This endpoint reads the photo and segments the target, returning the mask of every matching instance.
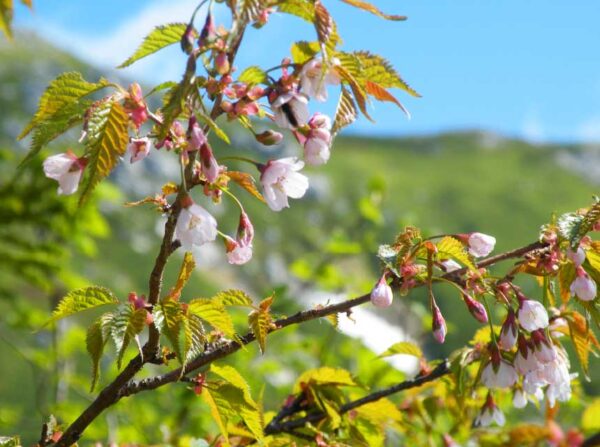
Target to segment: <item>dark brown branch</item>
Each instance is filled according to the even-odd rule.
[[[341,406],[338,413],[341,415],[361,406],[371,403],[404,390],[414,388],[442,377],[450,372],[450,366],[448,360],[443,360],[440,364],[433,369],[430,373],[418,376],[412,379],[404,381],[388,388],[372,393],[360,399],[355,400]],[[308,423],[314,423],[324,419],[328,416],[324,413],[319,411],[300,418],[281,423],[273,419],[267,426],[265,430],[265,434],[273,434],[283,432],[287,432],[304,427]]]
[[[597,433],[587,438],[581,445],[581,447],[593,447],[600,446],[600,433]]]

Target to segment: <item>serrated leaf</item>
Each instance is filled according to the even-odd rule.
[[[145,37],[143,41],[133,54],[125,61],[116,68],[124,68],[145,57],[175,43],[179,43],[188,25],[184,23],[172,23],[170,24],[158,26]]]
[[[74,290],[70,292],[64,297],[63,297],[54,311],[50,319],[45,325],[49,324],[58,320],[86,310],[95,308],[109,304],[119,304],[118,300],[109,289],[98,286],[92,286]]]
[[[573,213],[565,213],[560,216],[557,220],[557,225],[559,234],[565,239],[570,242],[572,240],[576,238],[579,233],[580,228],[583,221],[583,216],[579,214]]]
[[[92,377],[90,389],[91,393],[94,389],[100,374],[100,362],[106,342],[102,325],[102,319],[98,319],[88,328],[86,336],[86,348],[92,360]]]
[[[600,346],[594,334],[590,329],[584,316],[577,312],[573,312],[567,316],[567,319],[571,340],[585,376],[589,381],[589,352],[595,353]]]
[[[423,354],[421,350],[418,346],[413,343],[409,342],[398,342],[389,347],[387,350],[382,353],[379,357],[387,357],[399,354],[410,355],[419,358],[423,358]]]
[[[192,252],[186,252],[184,256],[178,277],[175,285],[169,293],[168,298],[171,299],[179,299],[179,298],[184,287],[189,280],[193,272],[196,265]]]
[[[345,3],[358,8],[364,10],[384,19],[388,20],[397,21],[403,21],[407,19],[407,16],[385,14],[373,5],[367,2],[360,0],[341,0]]]
[[[488,345],[491,341],[491,335],[489,326],[485,326],[478,329],[475,333],[472,338],[469,342],[470,345],[475,346],[483,346]],[[501,326],[494,325],[494,329],[495,333],[499,333],[501,329]]]
[[[122,105],[115,101],[105,101],[92,110],[88,123],[88,134],[87,145],[88,164],[85,170],[87,174],[82,183],[82,190],[79,201],[80,205],[84,203],[98,183],[110,174],[126,151],[129,138],[128,133],[128,117]]]
[[[228,433],[227,428],[227,419],[222,416],[218,406],[212,394],[209,390],[205,388],[201,394],[201,396],[205,403],[209,406],[211,415],[213,419],[217,425],[224,439],[224,446],[230,446]]]
[[[202,298],[198,298],[191,301],[188,305],[188,313],[196,315],[204,321],[230,338],[235,338],[235,331],[231,317],[222,304],[214,300]]]
[[[230,290],[221,291],[211,299],[217,301],[224,306],[243,306],[250,307],[254,304],[252,300],[244,291],[235,289],[228,289]]]
[[[326,320],[336,329],[338,329],[339,323],[339,314],[336,313],[325,316]]]
[[[321,43],[326,43],[328,42],[333,29],[333,20],[327,9],[325,7],[320,0],[315,0],[314,6],[315,14],[315,18],[314,23],[318,38]]]
[[[220,385],[213,393],[216,404],[220,411],[221,415],[227,415],[227,418],[240,417],[246,425],[254,437],[260,441],[264,437],[263,433],[261,420],[257,405],[252,400],[252,404],[248,403],[248,396],[241,388],[228,382]]]
[[[314,4],[310,1],[306,0],[283,0],[277,4],[277,9],[281,12],[289,14],[294,15],[308,22],[314,23],[315,17],[315,8]]]
[[[183,365],[203,352],[206,339],[204,334],[205,334],[201,319],[197,316],[192,314],[184,314],[181,322],[183,329],[183,347],[182,351]]]
[[[245,403],[253,408],[257,408],[257,404],[253,399],[250,392],[250,387],[244,378],[234,367],[227,365],[220,366],[213,363],[210,368],[211,372],[217,375],[229,383],[242,391],[244,397]]]
[[[179,83],[172,87],[163,97],[163,106],[161,110],[163,121],[159,128],[157,137],[160,140],[164,139],[169,133],[174,120],[181,114],[184,109],[185,104],[185,100],[191,89],[191,86],[188,79],[184,75],[184,79]]]
[[[177,84],[176,82],[172,81],[166,81],[157,85],[150,90],[145,96],[146,98],[152,95],[153,94],[163,90],[170,89],[174,88]]]
[[[128,346],[135,336],[142,332],[146,324],[147,312],[144,308],[136,309],[128,303],[122,305],[115,313],[110,322],[110,331],[117,353],[117,366],[120,370],[123,357]]]
[[[408,110],[389,92],[378,84],[369,80],[365,80],[365,91],[376,99],[380,101],[387,102],[391,102],[398,106],[407,116],[410,119],[411,116]]]
[[[437,256],[439,260],[450,259],[457,261],[472,270],[475,270],[476,268],[461,242],[450,236],[446,236],[436,244],[438,252]]]
[[[343,85],[341,88],[341,92],[335,114],[334,122],[332,128],[332,133],[335,135],[342,129],[355,121],[358,115],[357,109],[351,94]]]
[[[360,69],[360,78],[373,81],[385,88],[398,88],[403,90],[412,96],[417,97],[422,96],[402,79],[402,78],[389,61],[382,57],[371,53],[367,51],[358,51],[353,54],[358,62]]]
[[[355,101],[363,115],[373,122],[373,120],[368,113],[366,108],[367,102],[367,96],[362,86],[356,78],[347,70],[342,66],[337,66],[336,69],[340,75],[347,83],[350,87]]]
[[[78,102],[83,98],[109,85],[108,81],[102,78],[98,83],[91,83],[86,81],[79,72],[65,72],[60,75],[50,83],[40,98],[37,111],[32,119],[25,127],[17,139],[22,139],[35,127],[43,121],[48,121],[65,107],[72,106]]]
[[[180,340],[180,336],[183,314],[180,302],[171,299],[162,300],[153,310],[154,323],[161,334],[165,334],[169,340],[174,351],[179,361],[183,364],[185,360],[181,351]]]
[[[264,354],[266,347],[266,341],[267,335],[271,327],[272,323],[272,319],[270,313],[267,311],[260,310],[256,310],[251,312],[248,316],[248,323],[252,331],[255,336],[260,348],[261,353]]]
[[[294,393],[299,393],[302,389],[301,384],[312,385],[322,385],[345,386],[357,386],[356,382],[352,379],[350,372],[344,369],[327,367],[323,367],[315,369],[309,370],[303,373],[297,380],[294,386]]]
[[[243,0],[241,6],[240,14],[244,21],[248,23],[255,21],[259,16],[262,11],[268,6],[263,4],[262,0]]]
[[[262,69],[258,66],[250,66],[243,71],[239,76],[238,81],[242,83],[248,84],[249,86],[264,83],[267,81],[267,73]]]
[[[319,42],[298,41],[292,44],[291,48],[291,52],[292,58],[294,63],[299,64],[303,64],[309,60],[314,58],[321,50]]]
[[[264,198],[255,185],[255,181],[253,176],[247,173],[238,171],[227,171],[226,174],[229,178],[248,192],[255,197],[264,203],[266,203]]]

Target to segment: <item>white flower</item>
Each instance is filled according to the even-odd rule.
[[[252,245],[245,245],[241,244],[234,240],[228,237],[226,240],[227,253],[228,263],[236,265],[241,265],[247,263],[252,257],[253,252]]]
[[[301,127],[307,124],[309,118],[308,99],[305,95],[294,91],[291,91],[280,95],[273,101],[271,105],[274,115],[274,122],[280,127],[294,130],[298,127]]]
[[[324,164],[329,160],[330,156],[331,135],[330,131],[331,127],[331,119],[326,115],[316,113],[308,123],[310,130],[305,141],[304,146],[305,161],[309,164],[314,165],[320,165]]]
[[[495,237],[481,233],[475,232],[469,235],[468,240],[469,249],[469,253],[475,257],[483,257],[489,255],[493,250],[495,246],[496,242]]]
[[[260,180],[264,190],[264,196],[267,203],[270,208],[275,211],[279,211],[289,206],[288,197],[297,199],[303,197],[309,185],[308,178],[298,172],[304,167],[304,163],[294,158],[284,158],[277,160],[272,160],[267,163],[262,172]]]
[[[58,194],[70,195],[77,191],[85,163],[83,160],[79,159],[71,152],[67,152],[48,157],[43,161],[43,169],[46,177],[58,181],[59,185],[58,190]]]
[[[150,140],[146,137],[142,138],[133,138],[127,148],[127,153],[130,158],[130,164],[145,159],[149,153],[150,149]]]
[[[384,274],[382,276],[373,288],[370,295],[370,299],[373,304],[378,307],[388,307],[392,304],[393,296],[392,288],[388,285]]]
[[[505,423],[505,417],[503,413],[495,404],[491,405],[486,404],[478,415],[475,420],[475,426],[487,427],[494,423],[495,423],[499,426],[503,426]]]
[[[332,58],[331,65],[324,70],[321,59],[312,59],[304,64],[300,73],[300,82],[302,91],[307,95],[314,98],[318,101],[325,102],[328,96],[327,91],[327,85],[339,85],[341,80],[339,75],[334,67],[340,63],[338,59]]]
[[[570,289],[571,295],[575,295],[580,299],[584,301],[591,301],[596,297],[597,293],[597,288],[596,284],[582,268],[578,267],[577,271],[577,275],[576,279],[571,283]]]
[[[444,269],[444,271],[449,273],[461,269],[462,267],[459,263],[451,259],[447,259],[449,260],[444,260],[440,262],[442,266]]]
[[[200,206],[192,202],[192,204],[182,209],[175,229],[175,237],[180,240],[182,247],[186,250],[191,250],[194,245],[199,246],[215,240],[217,235],[217,222],[213,216],[206,210]]]
[[[515,390],[515,391],[513,395],[513,400],[512,402],[514,407],[519,409],[523,408],[527,405],[528,401],[527,397],[524,391],[520,389]]]
[[[518,319],[521,326],[526,330],[530,332],[538,329],[542,329],[547,327],[549,323],[548,313],[542,304],[536,301],[530,300],[521,300],[518,315]]]
[[[496,372],[491,361],[483,370],[481,378],[483,384],[489,388],[508,388],[514,385],[518,379],[517,373],[514,367],[506,362],[501,361]]]
[[[568,248],[566,254],[569,259],[575,264],[575,267],[578,267],[582,265],[586,258],[586,256],[585,252],[581,246],[574,252],[570,249],[572,248]]]
[[[506,319],[502,327],[499,339],[499,345],[502,350],[509,351],[513,348],[517,341],[518,329],[515,319],[515,315],[511,308],[508,314]]]
[[[545,342],[540,342],[536,347],[534,352],[535,356],[539,362],[544,363],[548,363],[553,361],[556,357],[556,351],[554,346],[550,345]]]
[[[514,364],[516,369],[520,374],[525,375],[531,371],[535,370],[538,366],[538,362],[532,350],[527,350],[527,356],[525,357],[519,348],[515,357]]]

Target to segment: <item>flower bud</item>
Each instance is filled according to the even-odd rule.
[[[130,158],[130,164],[145,159],[149,153],[150,149],[150,140],[146,137],[142,138],[132,138],[127,148],[127,151]]]
[[[510,309],[502,327],[499,339],[499,344],[500,348],[506,351],[510,351],[516,344],[518,332],[518,328],[514,311]]]
[[[469,312],[481,323],[487,323],[488,319],[487,313],[483,305],[479,302],[470,297],[468,294],[463,292],[463,299],[468,308]]]
[[[440,343],[444,343],[447,330],[444,318],[439,308],[435,302],[433,302],[432,309],[432,330],[434,338]]]
[[[212,15],[209,10],[206,18],[205,23],[201,31],[198,41],[198,46],[203,47],[215,38],[216,32],[212,18]]]
[[[208,144],[204,144],[200,149],[200,153],[201,169],[208,183],[214,183],[217,179],[220,172],[220,168],[217,161],[214,156],[212,150]]]
[[[489,255],[493,250],[495,246],[496,239],[492,236],[477,232],[474,232],[467,235],[467,242],[469,249],[469,253],[475,257],[483,257]]]
[[[237,232],[237,239],[241,244],[246,245],[251,245],[253,240],[254,234],[254,229],[252,224],[247,214],[243,211],[241,211]]]
[[[181,38],[180,44],[182,51],[189,55],[193,51],[195,35],[195,31],[192,23],[187,25],[186,29]]]
[[[188,124],[187,136],[188,140],[188,151],[197,151],[203,146],[207,144],[207,139],[202,129],[198,123],[196,118],[193,114],[189,119]]]
[[[582,265],[586,258],[586,256],[585,252],[581,246],[579,246],[576,251],[572,251],[571,248],[567,248],[566,254],[567,258],[571,260],[575,265],[575,267],[579,267]]]
[[[283,136],[281,133],[271,130],[267,130],[263,132],[255,135],[256,140],[266,146],[279,144],[283,140]]]
[[[376,284],[372,290],[370,295],[370,299],[373,304],[378,307],[389,307],[392,303],[393,297],[393,293],[391,287],[387,283],[386,278],[386,274],[384,273]]]
[[[571,295],[577,296],[580,299],[584,301],[590,301],[596,298],[597,292],[597,287],[595,281],[590,278],[589,276],[581,266],[578,266],[576,272],[577,278],[571,283],[570,289]]]
[[[217,72],[221,75],[226,75],[230,70],[230,65],[227,53],[223,52],[220,52],[215,59],[215,68]]]

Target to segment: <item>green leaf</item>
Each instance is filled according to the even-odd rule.
[[[210,409],[211,416],[216,423],[224,439],[224,446],[230,446],[228,433],[227,429],[227,425],[228,419],[226,416],[221,414],[221,409],[213,396],[212,392],[205,388],[202,392],[201,396]]]
[[[169,340],[174,351],[179,361],[183,364],[185,360],[181,352],[180,339],[180,334],[183,316],[180,302],[171,299],[162,300],[153,310],[154,323],[161,334],[165,334]]]
[[[248,316],[248,323],[252,331],[255,336],[260,348],[261,353],[264,354],[266,347],[266,341],[267,335],[272,325],[272,318],[267,307],[267,310],[259,309],[252,311]]]
[[[277,9],[281,12],[289,14],[294,15],[308,22],[313,23],[315,16],[315,8],[314,4],[310,1],[306,0],[283,0],[277,4]]]
[[[377,16],[388,20],[397,21],[403,21],[408,18],[405,16],[385,14],[373,5],[367,2],[360,0],[341,0],[345,3],[371,13]]]
[[[251,66],[247,68],[239,75],[238,80],[239,82],[248,84],[249,86],[264,83],[267,81],[267,73],[258,66]]]
[[[303,64],[309,60],[314,58],[321,50],[319,42],[299,41],[292,44],[291,48],[291,52],[292,58],[294,63],[299,64]]]
[[[143,41],[133,54],[125,61],[116,68],[124,68],[143,58],[156,52],[166,47],[175,43],[179,43],[188,25],[184,23],[170,23],[172,24],[162,25],[157,27],[147,35]]]
[[[314,21],[315,28],[320,42],[324,44],[328,43],[331,35],[333,31],[334,25],[333,20],[331,16],[320,0],[315,0],[314,5],[315,16]]]
[[[168,89],[171,89],[177,85],[177,82],[171,81],[166,81],[157,85],[148,92],[145,96],[146,98],[157,92]]]
[[[206,339],[203,325],[201,319],[195,315],[184,314],[181,321],[183,329],[183,347],[182,351],[183,365],[203,352]]]
[[[98,183],[108,176],[120,160],[121,156],[125,154],[129,138],[128,133],[128,117],[122,105],[115,101],[108,100],[101,103],[93,109],[88,124],[87,154],[89,159],[86,169],[87,175],[83,182],[80,198],[80,205],[84,203]]]
[[[191,90],[191,86],[188,79],[185,76],[184,79],[179,83],[175,85],[164,95],[163,100],[164,106],[160,109],[163,117],[163,124],[160,126],[157,139],[162,140],[169,134],[171,126],[176,118],[184,111],[185,99]]]
[[[583,215],[578,214],[574,213],[565,213],[560,216],[557,220],[557,225],[559,234],[565,239],[570,242],[576,238],[579,233],[580,228],[583,221]]]
[[[253,408],[257,408],[257,404],[253,399],[250,392],[250,387],[242,375],[234,368],[232,366],[226,365],[219,366],[213,363],[210,368],[211,372],[217,375],[229,383],[242,391],[245,403]]]
[[[147,312],[144,308],[135,309],[131,304],[127,303],[120,306],[120,308],[115,312],[113,317],[110,322],[110,332],[118,354],[117,359],[117,366],[120,370],[123,357],[126,350],[132,339],[137,335],[142,332],[146,324]]]
[[[235,338],[235,331],[231,317],[228,313],[223,305],[219,302],[211,299],[198,298],[191,301],[188,305],[188,314],[194,314],[230,338]]]
[[[334,122],[332,128],[332,134],[336,134],[345,127],[353,123],[356,119],[358,115],[358,110],[352,96],[346,87],[342,86],[340,96],[335,114]]]
[[[221,291],[211,299],[217,301],[224,306],[237,306],[252,307],[253,303],[252,299],[247,295],[244,291],[235,289],[228,289],[230,290]]]
[[[581,426],[584,431],[589,432],[594,432],[600,430],[600,419],[598,416],[600,413],[600,398],[596,398],[592,403],[590,403],[584,411],[582,417]]]
[[[410,355],[419,358],[423,358],[423,354],[420,348],[416,345],[410,342],[398,342],[389,347],[386,351],[382,353],[379,357],[387,357],[399,354]]]
[[[336,67],[337,71],[350,87],[355,101],[363,115],[373,122],[373,120],[368,113],[366,106],[368,98],[363,86],[355,76],[342,65]]]
[[[294,393],[299,393],[302,389],[301,384],[312,385],[323,385],[346,386],[357,386],[356,382],[352,379],[351,373],[346,370],[340,368],[323,367],[315,369],[309,370],[303,373],[297,380],[294,386]]]
[[[38,108],[34,116],[17,138],[22,140],[35,127],[42,122],[50,120],[65,107],[71,107],[85,97],[109,85],[108,81],[102,78],[98,83],[90,83],[85,80],[79,72],[65,72],[60,75],[50,83],[41,97],[38,104]]]
[[[98,286],[91,286],[74,290],[68,293],[59,303],[57,307],[54,311],[50,320],[44,324],[49,324],[58,320],[86,310],[109,304],[118,304],[118,300],[109,289]]]
[[[450,236],[446,236],[436,244],[438,251],[437,255],[439,260],[452,259],[459,262],[474,271],[476,268],[461,242]]]
[[[92,378],[90,391],[91,393],[94,389],[100,374],[100,362],[107,339],[104,336],[103,323],[103,319],[101,318],[97,320],[88,328],[86,336],[86,348],[92,360]]]
[[[168,298],[171,299],[177,299],[179,298],[184,287],[187,283],[196,265],[192,252],[186,252],[185,254],[176,283],[169,293]]]
[[[365,80],[369,80],[376,83],[385,88],[398,88],[403,90],[412,96],[417,97],[422,96],[406,83],[394,68],[389,61],[382,57],[371,53],[367,51],[359,51],[353,53],[360,67],[360,79]]]
[[[198,112],[201,120],[205,122],[214,133],[223,141],[228,145],[232,144],[228,136],[217,124],[210,116],[199,111]]]
[[[577,231],[570,240],[570,244],[572,249],[576,249],[578,247],[581,240],[588,232],[592,230],[596,222],[600,221],[600,199],[591,207],[589,209],[583,217],[578,227]]]

